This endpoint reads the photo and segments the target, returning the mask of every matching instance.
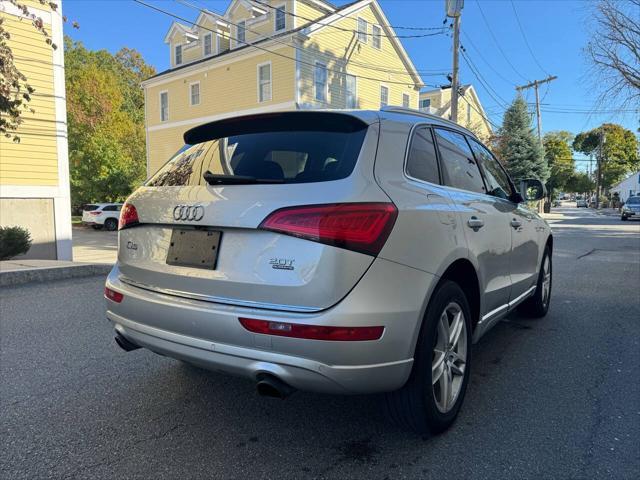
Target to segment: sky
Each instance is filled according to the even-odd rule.
[[[488,115],[494,123],[500,124],[505,107],[516,95],[515,87],[554,74],[558,79],[540,88],[543,133],[555,130],[567,130],[575,134],[596,127],[605,122],[619,123],[635,132],[639,125],[638,112],[610,113],[617,105],[596,106],[597,85],[590,73],[583,49],[588,42],[594,3],[589,1],[533,0],[466,0],[461,19],[461,42],[473,69],[461,58],[461,82],[473,84]],[[106,49],[114,53],[123,46],[137,49],[160,72],[168,67],[169,50],[162,41],[172,22],[172,18],[128,0],[63,0],[63,9],[70,22],[75,20],[81,25],[78,30],[66,26],[66,33],[91,49]],[[422,76],[425,84],[440,85],[449,83],[442,72],[451,72],[452,40],[450,34],[401,40],[418,71],[441,72]],[[378,0],[391,24],[402,27],[440,27],[444,19],[444,0]],[[175,0],[144,0],[161,8],[195,21],[198,11]],[[229,4],[229,0],[191,0],[190,2],[222,14]],[[428,33],[420,30],[396,29],[396,35]],[[534,102],[533,88],[523,92],[528,102]],[[595,108],[609,111],[605,114],[588,113]],[[351,2],[336,0],[333,4],[340,5]]]

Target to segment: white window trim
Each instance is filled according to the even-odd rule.
[[[369,30],[369,24],[368,20],[363,17],[358,16],[357,19],[356,24],[356,28],[357,40],[363,44],[367,44],[369,35],[368,28]],[[364,40],[360,40],[360,20],[364,21],[366,24],[366,30],[364,36]]]
[[[221,36],[219,31],[216,31],[215,37],[216,39],[215,45],[216,51],[216,55],[220,53],[220,46]]]
[[[409,98],[408,104],[406,108],[411,108],[411,97],[410,93],[404,92],[402,94],[402,101],[403,105],[402,105],[404,108],[404,100],[405,96]]]
[[[169,119],[169,99],[168,90],[163,90],[158,93],[159,105],[159,112],[160,122],[163,123],[168,121]],[[162,97],[163,93],[167,95],[167,115],[166,119],[162,119]]]
[[[242,46],[247,45],[246,38],[247,31],[246,26],[246,20],[240,20],[236,22],[236,26],[234,27],[235,33],[234,40],[234,45],[236,48]],[[239,38],[239,25],[242,21],[244,24],[244,42],[240,41]]]
[[[257,65],[256,69],[257,81],[257,103],[264,103],[269,102],[273,100],[273,70],[271,61],[266,61],[268,62],[263,62]],[[270,75],[269,79],[270,87],[270,99],[260,100],[261,87],[260,80],[260,68],[265,65],[269,65],[269,71]]]
[[[202,53],[203,57],[206,57],[214,55],[214,53],[213,34],[211,32],[207,33],[203,36],[202,45]],[[205,39],[207,36],[211,37],[211,53],[207,55],[205,51],[205,46],[206,42]]]
[[[357,109],[358,107],[358,77],[355,75],[348,72],[345,75],[345,108],[352,109],[350,108]],[[347,103],[347,95],[346,80],[347,76],[350,76],[354,78],[355,82],[355,91],[354,89],[355,105],[350,107]]]
[[[173,62],[175,66],[179,66],[184,64],[184,51],[183,44],[175,44],[173,48]],[[178,47],[180,47],[181,55],[181,61],[179,64],[177,61],[177,51]]]
[[[200,81],[189,82],[188,93],[188,102],[190,106],[197,106],[201,104],[201,94],[202,94],[200,85]],[[191,90],[193,85],[197,85],[196,84],[198,85],[198,103],[192,103],[192,94]]]
[[[324,62],[316,61],[314,62],[313,81],[313,100],[316,102],[321,102],[325,104],[329,104],[329,91],[328,87],[329,83],[329,78],[327,66]],[[318,100],[316,93],[316,77],[315,79],[316,68],[320,66],[324,67],[325,73],[324,100]]]
[[[383,108],[382,101],[382,87],[386,88],[387,92],[387,101],[386,106],[390,106],[390,90],[387,84],[381,83],[380,82],[379,95],[379,108]]]
[[[371,33],[372,33],[371,37],[372,41],[371,43],[373,48],[377,49],[378,50],[382,50],[382,29],[380,26],[376,25],[372,25],[371,28]],[[380,33],[376,36],[374,32],[376,28]],[[377,37],[379,44],[380,45],[376,47],[375,43],[377,42],[375,40]]]
[[[280,4],[278,5],[273,5],[273,11],[274,13],[273,17],[274,32],[279,32],[288,30],[287,29],[287,17],[286,4]],[[284,28],[280,30],[277,30],[276,20],[277,18],[277,9],[279,9],[282,8],[284,12],[284,19],[285,21]]]

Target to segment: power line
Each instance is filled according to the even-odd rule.
[[[491,63],[486,59],[479,48],[475,46],[470,37],[463,30],[462,34],[466,40],[476,52],[483,61],[497,76],[507,83],[512,86],[516,86],[518,84],[510,80],[505,77],[501,74],[499,70],[495,69]]]
[[[359,62],[350,59],[348,62],[344,62],[355,66],[359,66],[366,69],[379,72],[410,76],[412,75],[405,70],[389,69],[382,66]],[[276,37],[267,37],[283,45],[289,46],[301,52],[308,52],[308,50],[289,42],[280,40]],[[437,72],[433,70],[416,70],[416,72],[421,75],[428,76],[446,76],[448,72]],[[207,13],[208,11],[197,6],[189,3],[183,0],[175,0],[184,5],[204,13]],[[316,53],[329,60],[338,61],[338,59],[328,54],[321,52]],[[225,38],[232,38],[224,32],[218,32],[218,34]],[[260,33],[250,29],[245,26],[245,30],[251,33]],[[207,28],[196,24],[195,24],[201,28]],[[232,25],[237,26],[236,24],[229,22]]]
[[[485,114],[481,111],[476,108],[471,101],[465,98],[467,104],[492,126],[497,129],[500,129],[500,126],[495,123]],[[464,92],[462,95],[464,99]]]
[[[223,33],[222,36],[243,44],[285,59],[294,61],[300,64],[310,66],[315,68],[316,64],[303,61],[258,45],[258,44],[240,40]],[[207,30],[213,33],[219,33],[205,26],[200,25],[195,22],[191,21],[173,13],[162,9],[153,5],[148,4],[140,0],[132,0],[135,2],[146,7],[159,12],[188,24]],[[415,84],[415,82],[404,81],[404,82],[389,80],[381,80],[385,83],[390,84],[407,85],[411,83]],[[381,81],[379,78],[356,75],[351,75],[357,78],[379,82]],[[326,72],[331,72],[340,75],[345,75],[346,72],[326,68]],[[277,39],[271,37],[264,40],[273,40],[278,41]],[[434,85],[424,84],[425,86],[438,87],[438,85]],[[280,42],[287,46],[291,47],[291,45],[285,42]],[[229,22],[232,25],[237,26],[235,23]],[[379,71],[375,69],[370,69],[372,70]]]
[[[513,0],[510,0],[511,5],[520,31],[529,52],[534,61],[543,72],[548,76],[550,76],[549,72],[544,69],[534,54],[532,49],[529,43],[521,23]],[[548,84],[547,86],[547,92],[548,90]]]
[[[475,65],[467,55],[465,50],[462,48],[462,56],[465,62],[474,75],[494,101],[502,108],[505,109],[508,103],[488,84]]]
[[[375,36],[390,38],[403,38],[407,39],[412,38],[421,38],[439,35],[446,33],[446,27],[424,27],[425,30],[439,30],[438,32],[425,34],[407,35],[387,35],[383,34],[375,35],[372,33],[364,32],[360,32],[357,30],[345,28],[329,23],[325,23],[284,10],[283,11],[284,13],[292,17],[301,19],[313,24],[323,26],[327,26],[341,31],[348,32],[360,35],[364,35],[372,37]],[[270,5],[260,0],[253,0],[258,4],[273,10],[279,10],[279,8]],[[352,17],[344,16],[339,15],[343,18],[347,18],[356,21],[358,20]],[[377,24],[370,24],[374,26],[383,27],[383,25]]]
[[[506,55],[491,28],[481,6],[480,1],[476,0],[479,9],[484,22],[495,44],[505,60],[518,76],[527,81],[529,80],[521,74],[510,61]]]

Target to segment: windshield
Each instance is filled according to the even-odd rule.
[[[269,183],[304,183],[330,181],[345,178],[353,171],[363,142],[367,127],[364,123],[355,128],[352,121],[342,129],[338,120],[328,128],[320,122],[311,125],[306,123],[301,115],[289,116],[285,118],[266,119],[259,123],[252,119],[238,122],[233,125],[213,125],[210,130],[202,126],[186,140],[197,140],[185,146],[175,155],[147,182],[146,186],[188,186],[205,185],[215,179],[217,184],[235,184],[243,181],[257,180]]]
[[[640,197],[630,197],[627,202],[627,204],[632,205],[640,205]]]

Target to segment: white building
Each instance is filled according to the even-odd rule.
[[[640,195],[640,171],[636,171],[620,182],[612,187],[610,190],[611,193],[618,193],[619,197],[621,201],[626,202],[629,197],[636,195]]]

